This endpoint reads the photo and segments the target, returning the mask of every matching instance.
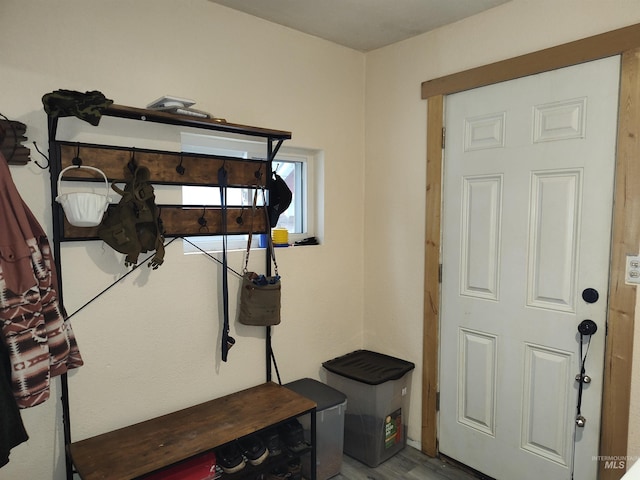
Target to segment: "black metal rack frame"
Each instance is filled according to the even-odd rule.
[[[272,162],[275,158],[283,142],[291,138],[290,132],[248,126],[230,123],[219,119],[194,117],[113,104],[102,111],[102,115],[133,120],[209,130],[266,139],[267,155],[265,162],[267,187],[272,175]],[[65,240],[64,233],[64,214],[62,208],[55,200],[58,194],[57,178],[62,170],[59,145],[56,138],[59,118],[49,115],[48,120],[51,197],[51,202],[53,226],[53,249],[59,289],[58,296],[60,307],[64,310],[61,256],[61,242]],[[61,395],[65,449],[71,442],[71,433],[68,378],[66,373],[61,376]],[[271,327],[266,327],[265,347],[266,353],[266,381],[270,382],[272,378],[272,360]],[[73,466],[70,456],[65,452],[67,480],[73,480]],[[271,262],[267,255],[266,262],[266,274],[271,275]],[[266,234],[270,234],[268,225]],[[213,235],[220,232],[209,232]]]

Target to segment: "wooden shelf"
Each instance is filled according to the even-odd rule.
[[[129,480],[160,469],[207,451],[241,437],[304,414],[315,413],[316,403],[282,386],[269,382],[258,386],[198,405],[104,434],[70,444],[68,450],[78,473],[83,480]]]
[[[181,115],[159,111],[112,104],[111,106],[102,111],[102,115],[159,123],[183,126],[220,131],[236,134],[246,135],[267,138],[274,140],[284,140],[291,139],[291,132],[285,131],[268,129],[231,123],[221,119],[211,118],[202,118],[186,115]]]

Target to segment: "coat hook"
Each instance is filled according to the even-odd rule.
[[[40,169],[44,170],[48,169],[50,165],[50,161],[48,157],[41,151],[37,145],[37,144],[34,140],[33,144],[37,152],[45,159],[47,163],[43,166],[39,164],[37,160],[34,160],[34,162]]]
[[[76,167],[80,167],[82,164],[83,163],[81,158],[80,157],[80,146],[79,141],[76,145],[76,154],[74,158],[72,160],[72,164],[78,166]]]
[[[132,174],[135,171],[137,166],[135,156],[135,148],[134,146],[131,150],[131,156],[130,160],[127,165],[127,167]]]
[[[242,225],[243,223],[243,217],[242,219],[244,212],[244,205],[242,205],[240,214],[237,218],[236,216],[236,222],[238,225]]]
[[[200,225],[199,232],[203,232],[203,228],[206,232],[209,232],[207,221],[205,217],[206,209],[206,207],[203,207],[202,215],[198,218],[198,224]]]
[[[186,170],[184,166],[182,165],[183,163],[183,155],[181,151],[180,156],[180,161],[179,165],[175,169],[178,174],[183,176]]]
[[[257,180],[261,180],[262,176],[262,163],[260,163],[259,169],[255,171],[254,175]]]

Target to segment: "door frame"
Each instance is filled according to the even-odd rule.
[[[625,456],[627,452],[636,294],[636,286],[625,284],[625,256],[639,252],[640,242],[640,161],[640,23],[631,26],[446,76],[423,82],[421,86],[422,98],[427,100],[427,155],[425,257],[422,380],[422,451],[431,456],[438,455],[437,428],[439,349],[440,264],[444,122],[444,99],[446,95],[621,54],[620,86],[610,269],[600,445],[599,456]],[[604,462],[599,462],[599,478],[603,480],[617,480],[625,473],[623,469],[604,469]]]

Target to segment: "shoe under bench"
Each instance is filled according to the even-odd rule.
[[[257,386],[194,406],[70,444],[68,451],[76,471],[82,480],[130,480],[161,469],[208,451],[231,441],[306,414],[311,416],[311,465],[316,466],[315,432],[316,428],[315,402],[273,382],[268,382]],[[312,480],[315,480],[315,468],[311,469]]]

